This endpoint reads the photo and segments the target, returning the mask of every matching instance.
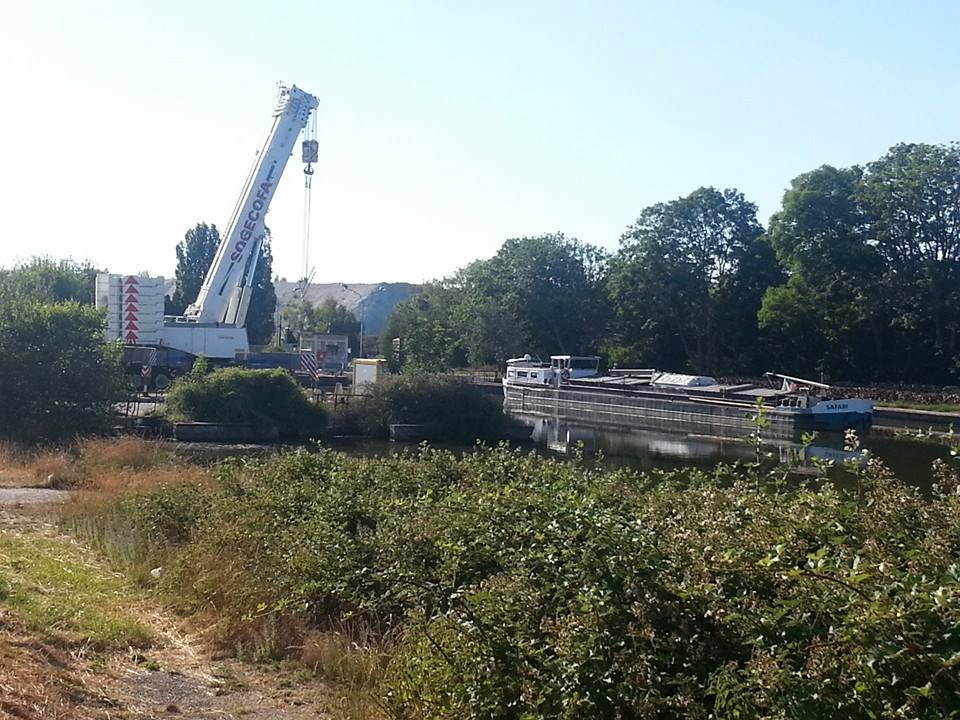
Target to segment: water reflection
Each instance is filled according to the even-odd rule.
[[[629,430],[583,426],[551,418],[527,416],[520,419],[533,426],[532,442],[537,446],[561,455],[582,451],[587,454],[602,452],[612,463],[645,469],[652,468],[674,468],[680,466],[711,466],[721,462],[755,461],[756,444],[746,437],[742,440],[637,429]],[[906,438],[866,435],[860,438],[860,451],[845,449],[843,435],[820,433],[809,446],[789,441],[763,442],[761,450],[766,460],[812,467],[818,461],[842,465],[849,462],[862,463],[869,457],[879,458],[903,480],[923,488],[929,488],[931,481],[931,465],[937,459],[950,459],[949,448]]]
[[[626,466],[641,469],[670,469],[688,466],[710,467],[722,462],[751,461],[755,460],[755,446],[751,441],[640,430],[629,431],[581,426],[545,418],[527,416],[520,419],[533,427],[532,446],[538,452],[565,457],[581,450],[588,456],[602,451],[608,466]],[[904,437],[892,437],[874,434],[861,437],[861,447],[872,457],[879,458],[901,479],[927,491],[932,483],[931,464],[938,459],[952,461],[947,447]],[[812,466],[815,460],[832,461],[837,467],[851,459],[864,459],[863,455],[844,450],[842,435],[820,434],[809,447],[786,441],[765,443],[762,448],[766,461]],[[357,456],[366,457],[387,456],[405,452],[417,452],[420,445],[365,438],[328,438],[319,445]],[[290,446],[244,446],[176,443],[176,450],[196,461],[214,461],[233,456],[264,456],[294,448]],[[432,444],[459,453],[476,449],[463,445]]]

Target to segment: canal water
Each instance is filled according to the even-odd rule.
[[[579,426],[550,419],[528,417],[523,420],[534,427],[531,439],[519,446],[550,456],[565,458],[582,455],[589,461],[602,454],[606,467],[630,467],[641,470],[692,467],[707,468],[722,463],[755,461],[756,444],[749,439],[739,440],[642,430],[626,431]],[[816,460],[832,461],[839,470],[847,460],[863,462],[865,457],[874,457],[881,460],[904,481],[929,492],[932,481],[931,465],[937,458],[953,462],[948,446],[904,435],[894,436],[876,432],[859,437],[862,452],[850,452],[844,449],[843,435],[819,435],[808,445],[778,441],[762,445],[763,460],[768,463],[787,462],[797,468],[814,468]],[[326,438],[320,445],[356,456],[371,457],[418,451],[419,444],[354,437]],[[176,443],[177,451],[196,460],[214,461],[233,456],[267,456],[296,446],[245,446],[198,443]],[[432,443],[433,446],[457,452],[471,452],[472,446]],[[831,472],[830,477],[842,482],[842,472]]]
[[[521,445],[550,456],[569,457],[582,453],[588,458],[602,454],[607,467],[632,467],[638,469],[670,469],[693,466],[707,468],[720,463],[753,462],[756,456],[756,443],[749,439],[739,440],[641,430],[627,431],[580,426],[552,419],[528,417],[523,420],[534,427],[530,442]],[[840,467],[847,461],[863,461],[866,456],[880,459],[904,481],[928,491],[932,482],[931,467],[936,459],[951,460],[949,447],[929,441],[901,435],[896,437],[877,432],[859,437],[861,453],[844,450],[844,436],[837,434],[820,434],[808,445],[787,442],[763,443],[762,452],[766,462],[789,462],[799,467],[814,467],[815,460],[832,462]],[[334,438],[323,442],[325,446],[358,456],[380,456],[417,450],[418,444],[354,438]],[[459,452],[470,451],[470,446],[436,445]]]

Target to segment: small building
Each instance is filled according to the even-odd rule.
[[[343,371],[346,367],[350,360],[349,339],[348,335],[339,335],[312,333],[302,333],[300,340],[300,352],[306,351],[316,353],[319,369],[327,371]]]
[[[363,394],[367,392],[367,386],[377,384],[382,380],[386,373],[386,360],[382,358],[359,358],[354,360],[353,367],[353,376],[352,385],[354,394]]]

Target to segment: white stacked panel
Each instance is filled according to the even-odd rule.
[[[121,340],[133,344],[159,344],[162,338],[164,306],[164,278],[99,274],[96,283],[96,305],[106,309],[106,321],[105,338],[109,341]]]

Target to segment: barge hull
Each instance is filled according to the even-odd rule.
[[[665,395],[653,392],[598,391],[583,388],[545,387],[504,383],[504,409],[508,414],[531,415],[561,419],[577,423],[629,429],[650,429],[742,439],[756,431],[756,407],[717,399]],[[858,412],[856,407],[851,407],[852,412],[822,414],[798,409],[764,406],[763,437],[771,439],[798,440],[801,433],[815,430],[840,431],[846,428],[869,429],[871,414]]]

